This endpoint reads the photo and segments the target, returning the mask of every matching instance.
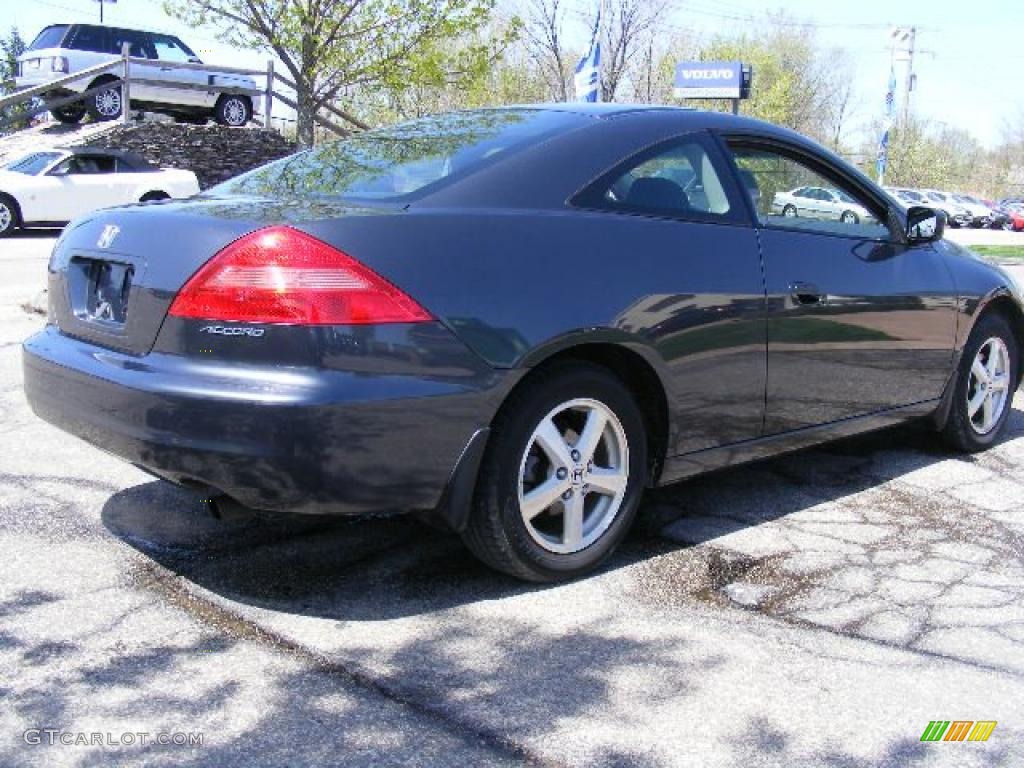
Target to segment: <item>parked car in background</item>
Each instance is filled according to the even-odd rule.
[[[958,227],[969,226],[973,220],[973,216],[965,207],[955,201],[950,194],[932,189],[914,190],[923,196],[924,204],[941,210],[947,215],[947,220],[952,227]]]
[[[931,208],[899,205],[843,159],[792,131],[723,113],[621,104],[560,104],[440,114],[331,141],[241,175],[191,200],[107,210],[74,221],[56,246],[49,267],[49,322],[23,345],[24,392],[36,415],[170,482],[259,509],[314,514],[420,511],[461,534],[470,550],[497,569],[531,581],[565,580],[589,572],[607,558],[628,534],[644,490],[722,467],[922,418],[959,451],[978,452],[998,443],[1019,381],[1024,302],[1012,277],[942,236],[944,217]],[[778,189],[831,191],[829,212],[810,204],[794,215],[772,201]],[[858,223],[835,221],[844,211],[860,212]]]
[[[1000,204],[991,200],[981,198],[980,202],[989,208],[992,214],[989,226],[994,229],[1012,230],[1013,226],[1009,212]]]
[[[44,28],[17,61],[16,88],[24,88],[39,85],[102,63],[120,55],[124,44],[129,44],[130,56],[158,61],[162,66],[136,67],[136,74],[150,82],[132,83],[130,88],[131,108],[168,114],[183,122],[205,122],[211,118],[224,125],[243,126],[253,118],[254,110],[251,92],[258,88],[253,78],[199,69],[174,67],[180,64],[202,64],[201,60],[180,38],[169,34],[89,24],[57,24]],[[113,86],[87,97],[82,101],[51,109],[53,116],[63,123],[78,123],[87,113],[95,120],[110,120],[120,116],[123,107],[120,86]],[[75,94],[118,80],[114,73],[103,73],[91,79],[78,80],[55,88],[44,95],[44,101]],[[238,88],[238,92],[221,92],[203,89],[204,84]],[[171,87],[175,83],[194,87],[187,89]]]
[[[997,208],[1005,218],[1002,224],[1002,228],[1009,231],[1019,231],[1024,230],[1024,203],[1018,204],[1004,204],[1000,203]]]
[[[971,217],[962,206],[939,200],[928,195],[925,191],[906,188],[885,187],[886,191],[890,193],[894,198],[906,207],[915,206],[928,206],[944,212],[946,216],[947,223],[953,227],[963,226],[971,221]]]
[[[952,194],[953,200],[963,206],[968,211],[972,218],[971,222],[971,226],[977,228],[990,226],[993,217],[993,213],[991,209],[979,200],[969,195],[963,194]]]
[[[772,204],[772,212],[786,217],[797,218],[809,218],[841,221],[845,223],[856,223],[872,219],[869,211],[841,189],[812,186],[802,186],[787,192],[775,192]]]
[[[13,161],[0,170],[0,237],[19,227],[61,224],[81,215],[106,207],[171,198],[183,198],[198,194],[199,187],[196,175],[191,171],[156,167],[135,154],[113,150],[90,148],[74,148],[35,152]]]

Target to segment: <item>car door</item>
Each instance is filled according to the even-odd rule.
[[[49,174],[57,182],[49,196],[47,221],[68,221],[85,213],[126,202],[123,191],[119,191],[116,181],[116,163],[114,157],[103,155],[75,155],[68,158],[53,169]]]
[[[155,63],[156,53],[146,33],[140,31],[117,28],[109,28],[110,52],[119,55],[127,43],[130,56],[134,58],[150,60]],[[159,84],[159,71],[157,67],[146,64],[135,64],[132,68],[132,81],[130,85],[130,97],[133,102],[160,102],[161,88]],[[141,80],[136,83],[135,78]]]
[[[763,278],[756,237],[740,190],[719,148],[707,133],[699,132],[647,149],[602,177],[576,201],[584,206],[618,214],[607,237],[625,245],[621,258],[632,260],[641,280],[655,288],[623,311],[615,322],[617,328],[646,340],[662,356],[671,384],[669,408],[679,426],[678,434],[669,440],[668,455],[683,454],[759,437],[763,423],[765,380],[765,331]]]
[[[748,137],[725,137],[739,174],[754,178],[760,188],[759,200],[770,199],[772,190],[805,184],[838,188],[873,214],[854,222],[773,215],[770,210],[757,210],[758,234],[764,263],[767,295],[767,364],[765,434],[772,434],[847,419],[940,397],[950,373],[956,321],[955,292],[951,277],[932,243],[908,246],[890,228],[883,196],[823,157],[803,147]]]
[[[180,65],[199,61],[192,52],[177,38],[171,35],[159,34],[151,34],[150,38],[160,64],[157,77],[166,84],[161,90],[159,101],[169,104],[197,107],[212,106],[211,92],[201,89],[210,83],[209,71],[181,67]],[[195,87],[186,89],[172,87],[172,82]]]

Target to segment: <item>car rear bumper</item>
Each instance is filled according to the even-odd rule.
[[[318,514],[348,514],[437,508],[461,457],[475,432],[489,423],[507,375],[499,371],[457,382],[420,377],[355,373],[332,370],[200,363],[178,356],[154,353],[141,357],[114,352],[64,336],[50,325],[23,344],[24,387],[29,403],[38,416],[102,449],[167,480],[213,494],[225,494],[252,508]]]

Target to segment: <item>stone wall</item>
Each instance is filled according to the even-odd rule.
[[[210,124],[203,126],[158,122],[147,122],[136,125],[119,126],[111,131],[81,143],[85,145],[135,152],[157,165],[191,170],[196,173],[201,188],[205,189],[259,165],[292,153],[297,149],[294,143],[275,132],[254,128],[234,128]]]

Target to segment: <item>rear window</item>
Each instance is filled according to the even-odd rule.
[[[215,195],[248,195],[277,197],[334,198],[380,200],[398,200],[456,176],[468,174],[552,135],[568,130],[586,118],[564,112],[521,109],[502,109],[442,114],[360,134],[304,151],[262,167],[213,188],[208,193]]]
[[[34,50],[49,48],[60,47],[63,39],[68,29],[68,25],[56,25],[44,28],[27,49]]]
[[[38,174],[51,163],[58,159],[61,155],[60,153],[50,152],[40,152],[28,155],[17,160],[7,165],[7,170],[33,176]]]

